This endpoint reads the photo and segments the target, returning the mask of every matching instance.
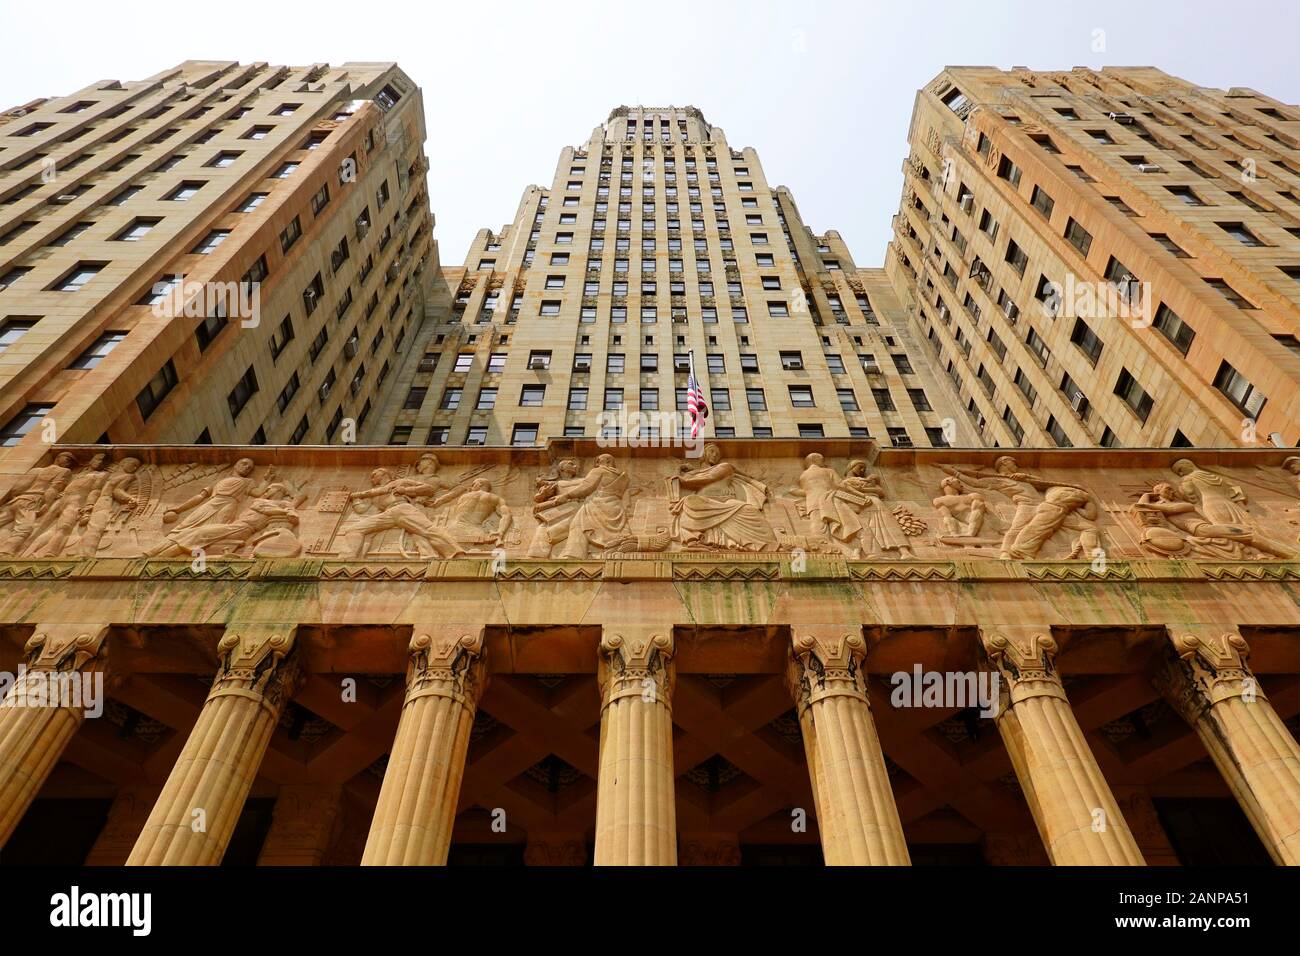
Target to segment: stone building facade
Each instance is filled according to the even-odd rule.
[[[1068,157],[1101,185],[1105,158],[1029,122],[1029,104],[1090,128],[1103,93],[1135,113],[1106,119],[1119,139],[1179,98],[1259,115],[1271,150],[1292,141],[1291,108],[1242,91],[1216,95],[1146,69],[1046,75],[952,68],[919,96],[899,230],[884,270],[857,268],[839,234],[810,231],[787,192],[693,108],[618,108],[582,147],[565,149],[550,189],[529,188],[512,225],[478,235],[462,268],[440,268],[424,186],[420,92],[392,63],[290,68],[190,62],[142,83],[107,83],[7,112],[0,127],[0,404],[0,864],[883,864],[1296,864],[1300,854],[1300,456],[1270,444],[1296,442],[1295,317],[1280,208],[1250,227],[1279,262],[1241,259],[1193,242],[1210,228],[1171,205],[1159,233],[1191,254],[1171,265],[1073,171],[1046,179]],[[1188,325],[1133,327],[1111,315],[1085,369],[1064,326],[1080,316],[1038,309],[1036,270],[1065,289],[1087,270],[1062,258],[1083,239],[1092,236],[1086,268],[1116,257]],[[257,290],[265,320],[188,306],[187,295],[136,305],[163,275],[180,273],[199,286]],[[712,409],[700,442],[684,445],[676,412],[690,354]],[[1021,266],[957,224],[987,209],[1028,258],[1023,288],[1004,272]],[[1186,270],[1210,264],[1258,310],[1208,301]],[[1075,420],[1056,407],[1058,372],[1088,392]],[[1016,371],[1031,326],[1048,346],[1046,364]],[[976,324],[987,291],[1010,327]],[[1165,171],[1142,171],[1115,186],[1141,192]],[[1226,360],[1260,392],[1243,391],[1217,369]],[[1288,154],[1256,181],[1282,186]],[[1153,396],[1114,387],[1125,369]]]

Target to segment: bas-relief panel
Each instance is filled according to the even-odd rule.
[[[0,557],[24,560],[77,557],[224,558],[315,558],[415,560],[473,557],[582,560],[646,553],[825,554],[881,561],[1176,558],[1215,560],[1296,560],[1300,538],[1300,456],[1279,466],[1209,467],[1171,453],[1165,467],[1113,468],[1024,467],[1012,455],[965,464],[959,451],[943,456],[926,455],[914,465],[871,468],[865,461],[822,456],[728,459],[719,445],[708,445],[698,460],[637,456],[635,449],[562,460],[544,467],[504,460],[441,466],[435,454],[425,453],[404,464],[372,467],[362,447],[345,454],[343,465],[259,465],[233,451],[229,462],[147,464],[135,456],[63,451],[17,479],[0,498]]]

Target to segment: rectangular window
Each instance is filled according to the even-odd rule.
[[[1166,305],[1162,303],[1157,309],[1153,323],[1154,327],[1164,335],[1184,356],[1188,353],[1196,332]]]
[[[94,368],[126,337],[127,333],[123,331],[108,331],[103,334],[68,367],[72,369],[82,370]],[[10,324],[6,323],[6,327],[0,328],[0,350],[6,344],[4,338]]]
[[[169,359],[138,394],[136,398],[137,405],[143,418],[147,420],[178,382],[178,378],[173,361]]]
[[[29,433],[38,426],[54,408],[54,404],[28,404],[0,430],[0,447],[10,447],[16,445]]]
[[[250,366],[228,395],[228,405],[232,419],[236,420],[251,398],[259,389],[254,367]]]
[[[1086,230],[1074,219],[1070,218],[1067,222],[1065,233],[1065,238],[1086,258],[1090,249],[1092,238],[1091,234]]]
[[[788,388],[792,406],[796,408],[815,407],[812,390],[810,386],[802,386],[790,385]]]
[[[1214,381],[1214,386],[1223,394],[1241,411],[1253,419],[1257,418],[1266,403],[1266,397],[1228,362],[1223,360]]]
[[[1114,394],[1120,397],[1138,417],[1140,421],[1146,422],[1154,403],[1151,397],[1127,370],[1123,369],[1118,377],[1114,390]]]

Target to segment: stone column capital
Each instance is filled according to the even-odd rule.
[[[238,696],[253,699],[277,711],[292,694],[300,677],[296,649],[296,625],[281,627],[263,625],[231,626],[222,637],[218,645],[220,664],[208,700],[224,696]]]
[[[1250,652],[1249,644],[1234,626],[1180,626],[1168,628],[1166,651],[1154,675],[1155,685],[1188,723],[1194,726],[1210,707],[1225,700],[1241,698],[1251,702],[1266,698],[1247,662]]]
[[[818,625],[792,628],[791,663],[788,678],[792,693],[801,712],[813,703],[829,697],[848,696],[867,704],[865,671],[863,667],[867,653],[867,644],[860,627],[855,625]]]
[[[675,651],[675,640],[672,625],[656,626],[634,625],[604,628],[600,639],[598,677],[602,693],[602,707],[606,708],[619,699],[633,697],[670,704],[674,680],[672,661]]]
[[[470,625],[441,625],[433,627],[417,627],[413,632],[408,648],[410,657],[406,688],[406,702],[429,696],[443,697],[454,700],[471,709],[475,708],[484,684],[485,656],[485,627]]]
[[[26,643],[24,649],[24,660],[28,670],[62,671],[78,671],[94,660],[102,661],[107,652],[108,625],[89,625],[78,623],[61,623],[38,626]]]
[[[981,644],[988,661],[1006,683],[1006,704],[1013,705],[1023,700],[1035,697],[1053,697],[1065,700],[1066,695],[1054,662],[1059,648],[1051,633],[1051,626],[1012,625],[1006,626],[980,627],[979,632]],[[1004,706],[998,713],[1006,713]]]

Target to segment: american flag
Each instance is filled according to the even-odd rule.
[[[708,414],[708,407],[704,397],[702,389],[695,374],[693,352],[690,352],[690,371],[687,385],[686,408],[691,420],[691,438],[698,437],[701,427]]]

